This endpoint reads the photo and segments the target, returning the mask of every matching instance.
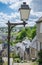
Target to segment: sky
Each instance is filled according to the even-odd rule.
[[[26,2],[29,6],[31,8],[30,15],[28,21],[25,21],[28,23],[27,26],[33,26],[37,23],[35,23],[42,15],[42,0],[0,0],[0,26],[4,27],[5,25],[6,27],[6,22],[7,24],[8,20],[11,22],[19,22],[17,23],[22,22],[20,19],[20,14],[19,9],[22,3],[23,5],[23,2]]]

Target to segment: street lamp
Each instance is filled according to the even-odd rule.
[[[9,20],[7,24],[8,26],[8,65],[10,65],[10,50],[9,52],[10,46],[10,37],[12,28],[17,25],[24,25],[24,28],[27,23],[24,21],[27,21],[30,13],[30,9],[31,10],[28,5],[27,6],[25,1],[22,6],[21,4],[21,8],[19,8],[20,12],[21,20],[24,22],[22,23],[10,23]]]
[[[27,21],[29,17],[31,8],[29,7],[30,6],[25,3],[27,2],[23,2],[23,5],[22,3],[21,8],[19,8],[21,20],[25,23],[25,21]],[[24,26],[25,26],[25,25],[24,24]]]

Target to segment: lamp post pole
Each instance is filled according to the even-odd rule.
[[[26,22],[20,23],[11,23],[8,21],[7,25],[8,23],[8,65],[10,65],[10,39],[11,37],[10,38],[12,28],[17,25],[24,25],[24,27],[27,23]]]
[[[8,65],[10,65],[10,58],[9,60],[10,56],[10,22],[8,20]]]

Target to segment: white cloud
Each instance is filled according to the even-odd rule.
[[[12,13],[14,12],[10,13],[10,15],[6,14],[2,12],[0,12],[0,22],[4,22],[5,23],[9,21],[7,20],[11,21],[14,21],[15,19],[15,21],[19,23],[19,22],[23,22],[18,19],[15,18],[19,17],[20,19],[20,15],[18,11],[17,13],[18,8],[20,7],[23,2],[25,2],[30,5],[32,1],[33,0],[0,0],[0,2],[7,4],[9,3],[10,4],[9,7],[14,10],[16,9],[16,12]],[[36,12],[32,10],[34,9],[31,9],[30,15],[38,17],[38,18],[42,16],[42,12]],[[37,18],[32,20],[31,18],[28,18],[32,21],[27,23],[29,24],[27,25],[32,26],[36,23],[34,22],[37,21]],[[12,20],[13,18],[14,20]],[[7,13],[7,12],[6,11],[6,13]]]
[[[12,4],[9,6],[11,9],[18,9],[21,3],[22,2],[16,2]]]
[[[12,9],[18,9],[23,2],[27,2],[25,3],[30,4],[32,0],[24,0],[20,1],[17,2],[16,0],[16,2],[11,4],[9,7]]]
[[[10,23],[11,22],[17,23],[15,22],[20,23],[21,21],[16,19],[16,21],[12,21],[12,19],[20,15],[19,14],[19,13],[16,12],[14,15],[14,13],[10,13],[12,14],[8,15],[2,12],[0,12],[0,27],[3,27],[7,25],[4,23],[7,23],[9,19]]]
[[[41,17],[42,16],[42,12],[34,12],[32,9],[31,11],[31,15],[38,16],[36,17]]]
[[[9,15],[6,14],[2,12],[0,12],[0,22],[4,22],[5,24],[8,20],[13,21],[11,20],[17,18],[15,17],[20,17],[19,13],[18,12],[12,13]]]
[[[7,22],[8,18],[8,16],[2,12],[0,12],[0,22]]]
[[[0,0],[0,2],[7,4],[9,1],[10,0]]]
[[[17,22],[17,23],[24,22],[19,19],[15,19],[16,17],[20,17],[19,13],[18,12],[12,13],[9,15],[6,14],[2,12],[0,12],[0,22],[5,23],[7,23],[9,19],[10,23],[11,22]],[[29,26],[33,26],[35,23],[36,19],[34,19],[32,20],[31,18],[31,22],[26,21],[29,23]],[[15,20],[15,21],[14,20],[12,21],[13,17]],[[3,24],[2,23],[2,25],[3,25]]]
[[[12,18],[20,15],[18,14],[20,13],[15,13],[15,16],[14,13],[10,13],[12,14],[10,16],[1,12],[0,13],[0,21],[1,25],[0,26],[6,26],[5,22],[6,23],[7,23],[9,19],[10,22]],[[35,19],[34,19],[30,22],[27,21],[28,24],[25,26],[34,26],[35,22]],[[15,22],[20,23],[24,21],[19,20],[21,19],[17,20],[17,18]],[[13,20],[12,22],[14,22]]]
[[[20,17],[20,16],[19,12],[14,12],[16,13],[11,13],[10,17],[17,18],[15,17]]]
[[[25,26],[33,26],[37,23],[33,22],[27,22],[29,23]]]
[[[0,22],[0,27],[7,27],[7,26],[4,22]]]
[[[32,0],[0,0],[0,2],[7,4],[9,3],[10,4],[16,3],[17,1],[17,3],[20,2],[27,2],[29,5]]]

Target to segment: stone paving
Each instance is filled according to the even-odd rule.
[[[15,63],[12,65],[31,65],[31,63]]]

